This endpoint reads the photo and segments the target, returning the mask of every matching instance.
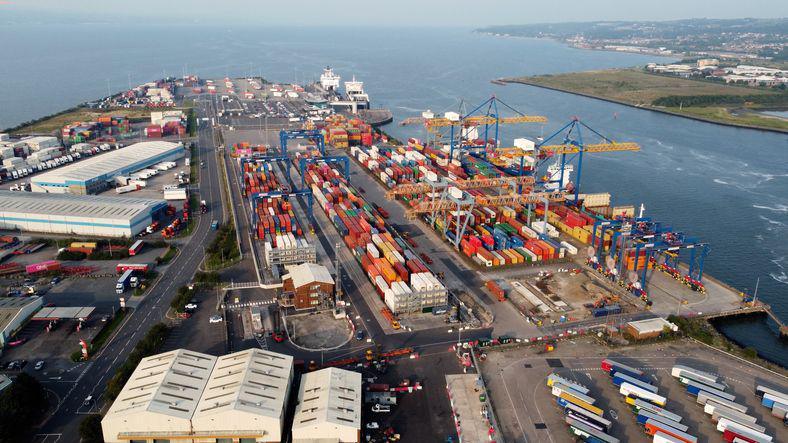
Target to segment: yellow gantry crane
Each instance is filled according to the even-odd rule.
[[[499,145],[499,125],[506,124],[537,123],[546,123],[548,119],[544,116],[532,115],[525,115],[493,96],[476,107],[470,112],[464,115],[452,112],[446,114],[442,117],[436,117],[429,111],[425,112],[421,118],[409,118],[402,121],[400,125],[423,123],[428,133],[434,137],[436,143],[446,135],[444,131],[449,128],[450,158],[454,158],[454,150],[463,146],[463,139],[466,135],[466,129],[484,126],[485,146],[487,142],[487,131],[491,125],[494,135],[494,146]],[[499,104],[518,115],[506,117],[499,116]],[[459,140],[455,140],[455,128],[460,128]]]
[[[425,200],[406,210],[405,215],[409,220],[413,220],[420,214],[459,210],[469,210],[476,205],[493,207],[506,206],[520,206],[539,203],[545,200],[559,202],[565,200],[566,194],[560,191],[553,192],[536,192],[520,194],[507,194],[496,196],[473,196],[460,203],[451,200],[441,199]]]
[[[441,184],[418,183],[397,185],[386,192],[386,199],[393,200],[397,196],[402,195],[425,194],[431,192],[437,188],[442,188],[446,186],[453,186],[462,190],[490,188],[505,188],[519,186],[523,186],[530,187],[534,185],[535,179],[529,176],[519,176],[521,177],[476,178],[464,180],[456,180]]]

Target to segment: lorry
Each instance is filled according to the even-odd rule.
[[[123,294],[130,284],[131,279],[134,273],[134,270],[128,268],[117,281],[116,286],[116,294]]]
[[[133,256],[138,254],[142,249],[145,243],[141,240],[137,240],[130,246],[128,252],[130,256]]]

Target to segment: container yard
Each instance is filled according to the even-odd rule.
[[[383,217],[371,204],[367,203],[357,190],[349,185],[336,166],[322,163],[318,160],[306,169],[304,178],[312,193],[316,204],[328,217],[358,261],[381,299],[393,314],[429,312],[435,307],[448,305],[448,292],[446,288],[402,239],[395,236]]]
[[[255,239],[261,241],[264,257],[265,267],[269,269],[276,265],[297,264],[316,261],[316,249],[306,241],[305,232],[310,228],[297,218],[284,181],[278,178],[274,167],[276,163],[252,156],[239,158],[240,167],[242,176],[239,181],[242,187],[242,194],[249,202]]]

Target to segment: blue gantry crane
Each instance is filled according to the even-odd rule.
[[[325,156],[325,140],[321,131],[317,130],[312,130],[301,129],[297,130],[280,130],[280,146],[282,155],[287,155],[287,144],[288,140],[299,139],[306,139],[315,141],[317,147],[321,154],[321,155]]]
[[[307,189],[302,189],[298,190],[293,190],[288,192],[276,191],[264,193],[255,193],[250,195],[249,198],[251,207],[252,221],[252,227],[256,226],[257,218],[255,208],[257,200],[269,199],[287,197],[306,197],[308,208],[308,215],[310,222],[314,223],[313,208],[313,198],[311,190]]]
[[[323,156],[325,157],[301,158],[299,161],[299,171],[301,178],[301,187],[305,188],[305,175],[306,165],[309,163],[315,163],[322,162],[330,164],[342,164],[344,167],[344,176],[348,184],[350,184],[350,175],[349,158],[346,156]]]
[[[573,189],[575,197],[574,202],[578,200],[582,175],[583,154],[588,153],[617,152],[624,151],[640,151],[639,144],[632,142],[616,142],[593,129],[576,117],[535,146],[536,162],[533,170],[536,177],[540,169],[549,159],[560,156],[558,171],[544,178],[541,182],[542,184],[557,183],[560,190],[567,190],[564,186],[566,165],[577,159],[577,172]],[[590,144],[583,140],[583,130],[589,131],[591,136],[597,136],[602,142]],[[548,144],[554,142],[559,140],[559,144]]]
[[[267,155],[255,154],[249,157],[242,157],[240,160],[240,167],[242,176],[240,182],[243,191],[245,192],[245,181],[243,180],[244,166],[246,164],[263,164],[277,163],[284,164],[286,168],[286,178],[292,190],[294,186],[290,172],[291,165],[288,157],[284,155],[280,155],[276,156],[272,155]]]

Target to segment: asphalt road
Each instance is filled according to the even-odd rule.
[[[206,215],[197,217],[197,224],[191,236],[178,243],[179,254],[161,275],[157,282],[137,308],[133,310],[116,334],[88,363],[80,366],[78,371],[72,371],[70,380],[64,379],[44,381],[44,386],[58,396],[59,401],[53,414],[42,427],[36,441],[79,441],[78,428],[82,415],[96,412],[107,406],[102,399],[106,384],[131,350],[153,325],[163,320],[167,310],[177,288],[190,282],[204,255],[203,245],[207,245],[216,233],[210,229],[211,219],[222,221],[220,179],[214,150],[213,131],[210,125],[202,125],[198,131],[199,159],[205,162],[205,168],[201,169],[199,186],[200,198],[206,201],[211,211]],[[215,114],[212,106],[198,101],[197,109],[198,117],[210,117]],[[97,401],[93,405],[85,406],[84,401],[90,395]]]

